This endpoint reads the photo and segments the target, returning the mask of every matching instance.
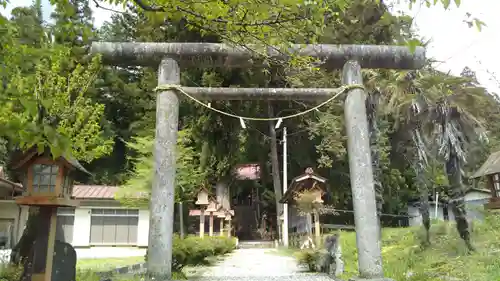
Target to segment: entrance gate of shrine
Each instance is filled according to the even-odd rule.
[[[148,273],[156,278],[170,279],[171,275],[175,174],[176,160],[175,150],[177,140],[179,105],[179,94],[184,93],[199,100],[326,100],[346,90],[347,96],[345,102],[345,118],[348,141],[349,168],[354,210],[356,236],[358,255],[359,274],[361,279],[378,279],[383,277],[381,252],[372,167],[365,102],[366,94],[362,86],[361,68],[416,69],[423,67],[425,60],[425,49],[419,46],[413,53],[406,46],[350,45],[296,45],[291,48],[297,55],[314,57],[323,61],[322,67],[329,69],[343,69],[342,76],[343,87],[339,89],[299,88],[213,88],[181,87],[180,82],[180,66],[202,66],[245,67],[257,61],[249,50],[216,43],[124,43],[96,42],[92,44],[91,53],[102,55],[104,63],[115,65],[133,65],[158,67],[158,85],[160,90],[157,96],[155,149],[154,147],[155,172],[150,205],[150,228],[148,252]],[[270,46],[267,53],[270,58],[285,59],[283,54]]]

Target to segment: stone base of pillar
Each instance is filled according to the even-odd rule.
[[[348,280],[351,281],[395,281],[394,279],[382,277],[383,278],[364,278],[358,277],[354,277]]]

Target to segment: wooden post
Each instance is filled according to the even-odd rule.
[[[179,213],[179,219],[180,231],[180,235],[181,239],[184,239],[184,221],[183,216],[184,212],[183,211],[183,203],[181,202],[179,202],[179,207],[178,205]]]
[[[52,273],[54,254],[55,245],[55,241],[57,226],[57,207],[50,207],[50,227],[48,239],[47,254],[46,266],[45,281],[51,281],[52,279]]]
[[[54,256],[57,221],[57,207],[41,206],[38,211],[37,221],[35,222],[38,233],[33,243],[35,245],[34,250],[35,253],[32,262],[32,275],[30,280],[35,281],[51,281],[52,277],[53,262]]]
[[[220,218],[220,236],[223,236],[224,234],[223,227],[224,229],[224,218]]]
[[[209,223],[209,236],[212,237],[213,235],[214,221],[213,212],[210,212]]]
[[[228,222],[228,230],[227,237],[231,237],[232,235],[232,230],[231,219],[229,219]]]
[[[317,209],[315,209],[314,212],[315,229],[316,245],[317,246],[319,247],[321,243],[321,235],[320,226],[319,213]]]
[[[348,143],[349,166],[354,212],[356,235],[356,241],[358,252],[358,267],[361,278],[383,278],[381,247],[379,237],[380,230],[377,215],[376,203],[368,129],[367,117],[365,104],[366,98],[366,92],[362,89],[352,89],[347,94],[345,102],[345,120]],[[360,64],[356,61],[347,61],[344,66],[342,76],[342,81],[344,85],[359,85],[363,84]]]
[[[174,190],[176,167],[176,148],[178,128],[179,100],[174,90],[165,90],[157,93],[156,108],[156,126],[154,156],[155,163],[154,176],[150,204],[150,224],[147,265],[149,275],[156,279],[163,279],[167,280],[171,279],[173,226],[174,218]],[[158,70],[158,86],[165,85],[180,84],[180,71],[178,63],[173,59],[165,57],[161,61]]]
[[[203,207],[201,207],[200,210],[200,214],[199,231],[199,235],[202,239],[204,237],[205,223],[205,212]]]

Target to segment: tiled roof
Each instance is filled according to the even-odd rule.
[[[114,199],[115,195],[119,188],[118,186],[93,185],[74,185],[73,190],[72,196],[78,199]]]
[[[261,171],[260,166],[259,164],[243,164],[236,166],[233,172],[234,173],[236,178],[240,180],[256,180],[260,179],[261,175]]]
[[[484,163],[471,177],[473,179],[498,173],[500,173],[500,151],[499,151],[492,153]]]

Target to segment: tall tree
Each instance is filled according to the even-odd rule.
[[[61,44],[71,48],[74,56],[80,59],[85,55],[87,51],[85,47],[95,35],[95,31],[93,25],[92,12],[89,4],[89,0],[66,0],[55,6],[55,9],[51,16],[54,21],[51,31],[53,37],[56,44]]]
[[[36,145],[40,150],[48,146],[54,156],[70,153],[73,157],[87,162],[109,153],[112,146],[112,139],[106,135],[100,126],[104,108],[101,104],[96,104],[90,101],[85,95],[88,88],[99,68],[99,58],[94,59],[88,68],[78,65],[70,72],[66,71],[66,66],[72,59],[69,49],[62,47],[46,52],[47,56],[40,59],[36,64],[34,73],[23,72],[19,68],[14,70],[9,77],[9,83],[2,94],[11,98],[7,103],[9,109],[10,119],[9,123],[1,125],[11,129],[6,135],[13,143],[18,143],[21,149],[26,149]],[[28,255],[34,238],[37,232],[38,213],[34,210],[30,210],[30,214],[22,237],[12,251],[12,261],[18,262]]]

